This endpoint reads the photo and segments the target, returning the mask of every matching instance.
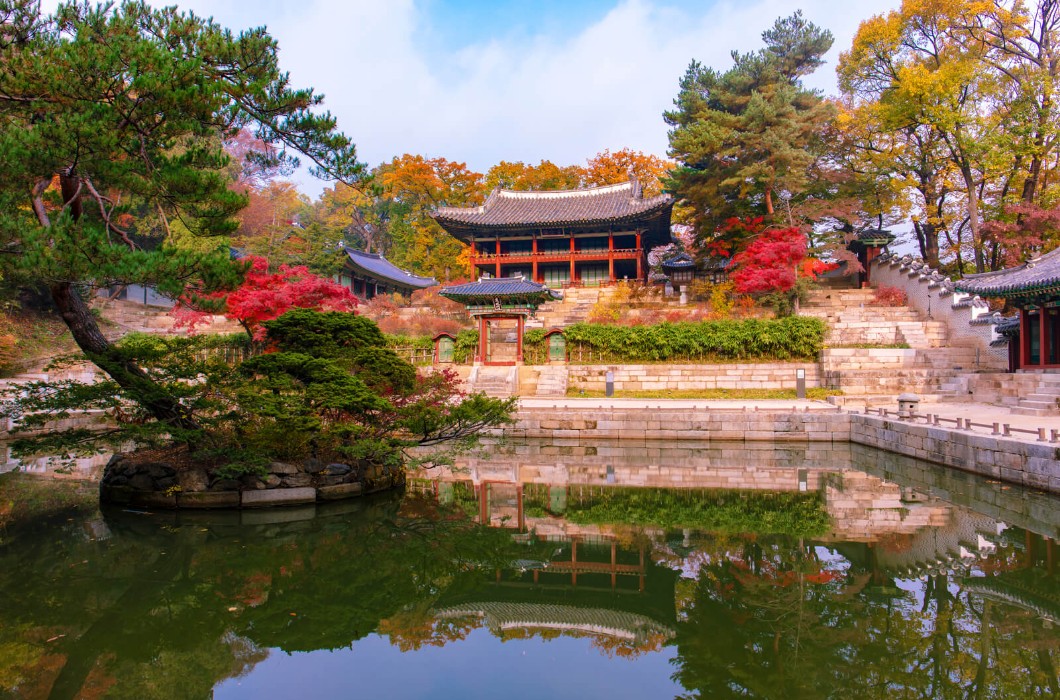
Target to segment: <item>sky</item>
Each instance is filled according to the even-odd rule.
[[[325,95],[325,104],[357,146],[359,159],[373,166],[405,153],[448,158],[482,172],[502,160],[536,163],[545,158],[559,165],[580,164],[605,149],[631,148],[665,157],[668,129],[661,116],[676,95],[680,78],[692,59],[723,71],[731,65],[730,51],[749,52],[761,47],[760,34],[778,18],[801,8],[808,19],[832,32],[837,38],[824,66],[806,82],[826,93],[835,93],[835,64],[862,20],[897,7],[896,0],[499,0],[175,0],[180,7],[212,18],[234,30],[264,25],[279,42],[281,64],[297,87],[311,86]],[[325,184],[299,173],[294,178],[309,195],[317,196]],[[56,0],[44,0],[45,9],[53,8]]]

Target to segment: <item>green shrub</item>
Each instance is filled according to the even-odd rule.
[[[682,361],[702,362],[739,360],[762,361],[815,360],[824,344],[825,324],[820,319],[804,317],[788,317],[779,319],[750,319],[665,323],[649,326],[621,326],[581,323],[571,325],[564,330],[569,355],[572,362],[649,362]],[[547,340],[535,330],[527,333],[524,342],[524,354],[529,364],[547,356]]]

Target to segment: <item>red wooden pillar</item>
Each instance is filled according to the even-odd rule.
[[[1020,364],[1023,368],[1030,366],[1030,335],[1029,331],[1030,327],[1028,311],[1024,308],[1020,308],[1020,342],[1021,360]]]
[[[1039,310],[1039,365],[1044,366],[1047,362],[1048,355],[1047,352],[1047,346],[1046,331],[1047,327],[1046,320],[1046,312],[1043,305]]]
[[[575,263],[575,254],[576,250],[575,245],[575,238],[572,233],[570,240],[570,260],[569,264],[570,268],[570,284],[574,285],[576,280],[575,279],[576,272]]]
[[[485,317],[479,316],[479,334],[478,361],[484,363],[486,360],[487,334],[487,321]]]
[[[525,317],[521,315],[517,317],[517,355],[516,359],[520,364],[523,360],[523,341]]]
[[[495,250],[496,259],[495,268],[495,277],[500,279],[501,275],[501,264],[500,260],[501,250],[501,244],[499,238],[496,239]]]
[[[609,282],[615,282],[614,263],[614,245],[613,232],[609,232],[608,239],[608,252],[609,274]]]
[[[538,243],[536,233],[532,239],[532,281],[539,282],[538,275]]]
[[[637,279],[643,281],[643,271],[642,271],[644,255],[642,249],[642,240],[641,233],[638,231],[636,235],[637,263]]]

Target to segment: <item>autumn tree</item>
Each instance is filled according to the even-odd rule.
[[[176,397],[106,339],[86,303],[85,290],[118,282],[150,284],[176,297],[190,281],[209,287],[237,282],[226,247],[207,254],[165,244],[170,222],[179,220],[196,236],[225,236],[236,231],[235,216],[247,199],[230,189],[224,169],[231,162],[222,145],[244,128],[252,129],[257,140],[277,148],[263,156],[262,164],[295,163],[295,153],[305,156],[319,175],[353,181],[364,173],[350,140],[336,130],[335,119],[321,110],[322,98],[310,89],[294,89],[279,67],[276,42],[261,27],[235,34],[212,21],[171,8],[156,10],[134,0],[117,5],[61,4],[53,15],[41,15],[38,4],[29,0],[0,0],[0,244],[4,248],[3,272],[45,287],[82,351],[153,417],[180,430],[194,428],[195,420]],[[145,232],[161,244],[147,247],[124,226],[133,214],[149,214],[157,226]]]
[[[821,134],[835,111],[818,93],[803,86],[802,79],[824,63],[822,57],[832,44],[832,34],[808,21],[799,12],[779,20],[761,35],[765,46],[755,53],[733,54],[734,66],[723,73],[693,61],[681,81],[674,109],[663,114],[670,127],[670,155],[678,162],[668,181],[668,188],[693,209],[692,221],[701,240],[716,238],[724,222],[730,218],[765,215],[772,222],[792,225],[789,206],[806,192],[818,162],[826,152]]]
[[[520,161],[502,161],[488,170],[485,177],[485,185],[488,192],[498,187],[505,189],[525,191],[565,190],[576,189],[582,186],[586,177],[585,169],[577,165],[559,166],[547,160],[542,160],[538,165],[527,165]]]
[[[429,159],[419,155],[406,154],[376,168],[373,173],[378,189],[379,219],[386,222],[387,235],[391,242],[390,259],[397,265],[418,274],[448,281],[467,268],[467,247],[444,231],[429,214],[437,206],[465,206],[481,204],[485,195],[482,175],[471,170],[464,164],[440,158]]]
[[[263,340],[264,333],[263,323],[274,319],[293,309],[352,312],[358,307],[358,300],[349,289],[328,278],[312,273],[306,266],[290,266],[283,263],[273,270],[265,257],[252,256],[243,261],[251,265],[239,287],[231,291],[220,291],[198,294],[190,290],[181,298],[173,313],[177,320],[176,327],[192,329],[208,321],[213,313],[219,313],[238,322],[253,340]]]
[[[585,176],[585,184],[596,186],[621,183],[627,181],[632,173],[640,183],[646,196],[654,196],[662,192],[662,182],[672,168],[674,163],[653,155],[627,148],[612,152],[608,148],[588,160]]]
[[[878,136],[869,156],[891,168],[895,178],[909,181],[919,200],[913,221],[925,260],[933,266],[940,263],[940,249],[953,260],[955,271],[994,269],[1010,257],[1004,247],[1023,248],[1025,242],[998,237],[988,222],[996,220],[1019,221],[1030,207],[1050,205],[1048,178],[1057,138],[1054,99],[1060,63],[1056,48],[1060,39],[1060,5],[1054,0],[1039,0],[1031,11],[1024,3],[905,0],[899,9],[864,21],[850,50],[842,55],[839,66],[840,86],[856,113],[869,116]]]

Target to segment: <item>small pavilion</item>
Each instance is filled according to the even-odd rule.
[[[396,293],[408,295],[417,290],[437,285],[437,281],[433,278],[414,275],[398,267],[386,259],[383,255],[363,252],[348,247],[344,249],[346,255],[343,268],[337,277],[337,281],[362,300],[368,300],[381,294]]]
[[[496,188],[480,207],[440,207],[431,214],[447,232],[470,246],[472,277],[513,277],[519,274],[531,281],[553,287],[608,284],[623,279],[648,281],[647,253],[654,247],[671,243],[670,225],[673,197],[667,194],[644,198],[639,181],[634,178],[627,182],[599,187],[557,191],[518,191]]]
[[[1019,309],[1019,348],[1014,359],[1018,359],[1018,367],[1027,370],[1060,369],[1060,248],[1015,267],[999,271],[969,275],[954,283],[957,291],[987,297],[1004,298],[1010,305]]]
[[[474,360],[476,364],[495,365],[519,365],[523,359],[523,340],[526,318],[536,313],[537,307],[559,296],[544,285],[518,277],[494,279],[482,278],[475,282],[442,288],[440,295],[465,305],[471,317],[477,321],[479,328],[479,343]]]

